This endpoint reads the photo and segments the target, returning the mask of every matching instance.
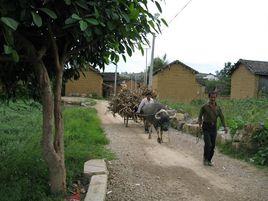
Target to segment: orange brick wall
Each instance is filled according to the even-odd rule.
[[[161,72],[158,72],[153,78],[153,89],[156,90],[159,99],[166,100],[173,102],[190,102],[195,99],[205,98],[204,97],[204,87],[201,86],[196,80],[195,75],[193,72],[179,64],[174,64],[167,68]]]
[[[80,96],[83,94],[89,95],[94,93],[98,95],[98,96],[102,96],[102,85],[103,81],[102,76],[94,71],[90,70],[85,72],[84,73],[86,77],[81,73],[80,74],[80,78],[77,80],[69,80],[66,84],[65,90],[65,94],[66,96],[70,96],[75,95]]]
[[[256,98],[257,96],[258,83],[259,77],[250,72],[245,66],[241,64],[232,74],[231,81],[231,98],[234,99],[235,99]]]

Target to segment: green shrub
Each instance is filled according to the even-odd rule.
[[[257,145],[254,151],[255,152],[253,157],[251,158],[254,163],[258,165],[264,165],[268,166],[268,129],[264,127],[263,129],[257,130],[255,134],[254,134],[252,138],[253,142]]]

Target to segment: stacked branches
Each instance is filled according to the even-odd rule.
[[[118,94],[114,97],[113,97],[109,103],[108,109],[111,111],[114,116],[117,114],[118,114],[122,117],[127,117],[131,118],[136,119],[135,111],[136,111],[141,101],[146,95],[149,92],[151,92],[148,88],[144,87],[142,87],[136,90],[131,90],[124,86],[122,86],[122,88]],[[153,98],[157,97],[156,96],[156,93],[152,93]]]

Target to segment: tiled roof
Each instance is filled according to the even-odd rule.
[[[158,74],[157,73],[162,71],[174,64],[179,64],[186,68],[187,69],[191,71],[195,74],[196,74],[199,72],[197,71],[183,63],[178,60],[176,60],[172,62],[162,68],[161,68],[158,70],[154,72],[154,75]]]
[[[237,68],[240,64],[242,64],[246,66],[253,74],[260,75],[268,75],[268,62],[263,61],[259,61],[249,60],[240,59],[234,66],[234,67],[231,71],[232,74]]]

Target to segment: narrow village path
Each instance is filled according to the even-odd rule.
[[[268,201],[268,175],[267,171],[258,169],[244,162],[230,158],[217,152],[214,155],[215,167],[204,167],[202,164],[203,142],[195,143],[195,138],[172,129],[168,132],[164,134],[164,144],[158,144],[154,133],[150,141],[144,132],[141,124],[130,122],[129,127],[124,127],[122,118],[118,116],[115,119],[107,110],[107,101],[98,101],[96,108],[101,119],[103,127],[110,141],[109,148],[116,154],[117,159],[113,161],[108,161],[109,177],[108,186],[107,201],[154,201],[158,200],[165,201],[169,201],[190,200],[188,201],[207,200],[216,201],[223,200],[234,201],[245,200],[258,201],[256,200]]]

